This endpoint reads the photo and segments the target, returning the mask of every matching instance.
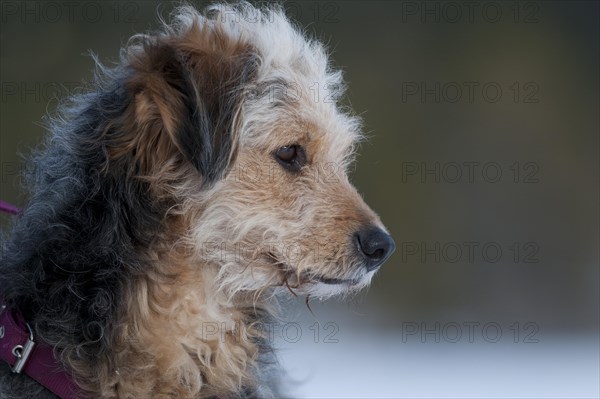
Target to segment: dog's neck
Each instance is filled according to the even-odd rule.
[[[243,387],[253,387],[256,383],[256,373],[263,337],[257,323],[261,310],[254,300],[246,297],[229,298],[214,285],[217,272],[208,265],[196,265],[192,267],[204,267],[203,280],[191,278],[198,273],[182,272],[175,279],[149,275],[138,279],[130,293],[125,294],[119,334],[120,344],[115,354],[114,382],[104,385],[116,387],[120,396],[146,397],[177,394],[177,397],[227,397],[233,394],[240,395]]]

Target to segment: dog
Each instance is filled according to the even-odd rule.
[[[268,364],[274,364],[263,322],[277,313],[277,298],[285,293],[323,298],[354,293],[367,286],[380,266],[394,250],[394,242],[379,218],[350,183],[346,173],[361,139],[361,121],[339,102],[344,92],[342,74],[331,66],[323,44],[307,38],[277,6],[215,4],[201,13],[191,6],[180,6],[158,32],[133,36],[121,51],[119,62],[109,67],[99,63],[90,89],[65,101],[54,118],[48,118],[49,140],[32,156],[27,175],[29,200],[3,241],[0,280],[0,303],[29,344],[48,349],[57,366],[72,384],[68,395],[49,388],[24,372],[11,372],[20,364],[30,362],[27,344],[11,351],[15,362],[0,362],[0,397],[9,398],[97,397],[102,398],[231,398],[275,395]],[[207,326],[219,326],[220,337],[207,336]]]

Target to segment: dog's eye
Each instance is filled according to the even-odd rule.
[[[291,145],[289,146],[280,147],[275,153],[275,156],[278,162],[285,168],[291,171],[298,172],[306,163],[306,156],[304,150],[301,146],[297,145]]]

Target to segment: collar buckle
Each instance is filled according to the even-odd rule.
[[[29,324],[26,324],[29,331],[29,337],[27,341],[24,345],[17,345],[12,349],[12,353],[17,359],[15,363],[12,368],[12,373],[20,374],[25,366],[35,346],[35,343],[33,337],[33,332]]]

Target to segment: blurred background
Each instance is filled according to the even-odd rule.
[[[369,204],[378,212],[396,240],[397,251],[376,276],[370,290],[349,301],[311,302],[312,314],[301,300],[287,302],[286,318],[277,326],[274,336],[289,374],[287,393],[299,397],[599,397],[599,7],[596,1],[509,2],[381,1],[284,1],[288,14],[308,32],[328,44],[334,64],[344,70],[349,89],[346,101],[362,116],[369,141],[362,145],[352,179]],[[92,49],[104,62],[117,59],[119,47],[133,34],[157,27],[156,14],[168,15],[174,3],[147,1],[1,1],[0,6],[0,198],[19,205],[25,201],[18,185],[22,159],[45,135],[40,120],[57,105],[57,100],[73,92],[92,76],[93,63],[87,52]],[[2,215],[3,228],[9,219]],[[202,8],[208,3],[192,2]]]

